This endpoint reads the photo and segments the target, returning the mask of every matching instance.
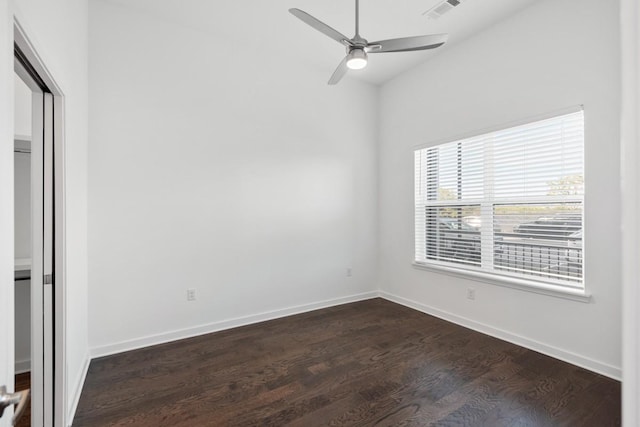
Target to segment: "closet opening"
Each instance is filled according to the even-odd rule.
[[[15,72],[14,77],[14,251],[15,261],[14,265],[15,283],[14,297],[15,369],[15,391],[22,391],[31,389],[31,342],[32,338],[31,329],[31,266],[32,262],[31,251],[32,242],[31,179],[31,156],[33,93],[30,87]],[[31,427],[31,406],[28,402],[23,414],[18,420],[17,426],[24,427]]]
[[[65,230],[64,189],[64,96],[20,25],[16,22],[14,26],[14,252],[14,355],[15,391],[30,389],[30,407],[18,405],[16,409],[15,425],[41,427],[66,426],[66,405],[65,394],[66,381],[65,344]]]

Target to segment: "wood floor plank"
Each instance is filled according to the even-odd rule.
[[[15,391],[21,391],[26,390],[31,388],[31,372],[24,372],[26,373],[16,374],[15,377]],[[22,416],[17,423],[16,427],[27,427],[31,426],[31,401],[30,399]]]
[[[92,361],[73,426],[396,426],[600,426],[620,426],[620,383],[602,376],[509,343],[470,330],[381,299],[375,299],[312,312],[107,357]]]

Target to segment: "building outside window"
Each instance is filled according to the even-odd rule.
[[[415,150],[415,264],[486,273],[500,277],[523,279],[564,288],[584,289],[583,263],[584,147],[584,113],[579,111],[421,149]]]

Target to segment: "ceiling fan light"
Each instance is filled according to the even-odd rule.
[[[367,56],[366,52],[362,49],[354,49],[348,54],[347,65],[349,69],[356,70],[364,69],[367,65]]]

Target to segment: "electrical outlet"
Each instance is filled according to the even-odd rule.
[[[196,290],[194,289],[188,289],[187,292],[187,301],[195,301],[196,299]]]
[[[476,293],[475,289],[471,288],[468,288],[467,291],[467,299],[471,300],[475,300],[476,294]]]
[[[352,268],[347,268],[346,272],[346,276],[348,277],[352,277]]]

